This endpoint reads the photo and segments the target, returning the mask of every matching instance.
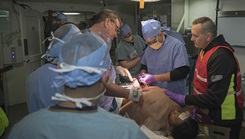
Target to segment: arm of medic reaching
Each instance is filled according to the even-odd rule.
[[[130,61],[126,60],[119,60],[117,61],[121,64],[119,65],[122,65],[124,68],[129,69],[137,65],[141,60],[144,53],[140,54],[142,55],[138,55],[140,56]]]
[[[167,96],[180,105],[183,106],[185,105],[185,95],[174,93],[168,90],[165,90],[164,92]]]
[[[123,65],[121,66],[127,69],[129,69],[133,67],[139,63],[140,62],[140,58],[138,58],[140,57],[136,58],[130,61],[124,60],[118,60],[120,64],[121,65]]]
[[[124,98],[135,101],[136,102],[138,102],[140,99],[142,95],[142,90],[138,87],[134,87],[130,89],[127,89],[115,84],[110,82],[107,86],[107,90],[105,94],[105,95],[109,96],[118,97]]]
[[[165,73],[161,74],[153,75],[154,74],[143,73],[139,74],[138,78],[140,82],[144,83],[149,84],[156,81],[175,81],[180,80],[186,78],[190,70],[189,66],[183,66],[175,69],[170,72]],[[148,66],[143,65],[141,69],[141,71],[144,70],[146,71],[147,67]]]

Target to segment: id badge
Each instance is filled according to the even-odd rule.
[[[138,55],[136,51],[137,50],[133,51],[130,55],[130,58],[133,59],[135,59]]]

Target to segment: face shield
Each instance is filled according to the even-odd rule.
[[[64,45],[65,41],[66,41],[74,35],[79,34],[81,34],[80,30],[74,25],[72,24],[66,24],[57,29],[55,32],[51,32],[51,37],[48,38],[44,41],[49,40],[50,42],[50,43],[46,52],[42,57],[43,59],[44,57],[47,61],[56,63],[57,65],[59,53],[62,46]]]

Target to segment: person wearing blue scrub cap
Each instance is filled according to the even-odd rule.
[[[112,139],[116,138],[121,139],[147,139],[148,137],[142,132],[137,124],[133,120],[108,112],[99,106],[98,105],[99,98],[105,93],[109,80],[109,73],[112,67],[109,52],[111,45],[110,39],[102,33],[97,33],[91,32],[88,33],[76,35],[67,41],[61,49],[59,56],[60,64],[58,69],[52,68],[50,69],[60,74],[54,80],[54,86],[56,87],[65,85],[65,89],[64,93],[57,93],[51,98],[59,101],[57,104],[38,111],[27,116],[13,127],[7,139],[14,139],[16,138],[21,139],[25,138],[32,139],[43,138],[43,137],[52,139],[59,138],[79,139],[83,138],[88,139],[97,139],[99,138]]]
[[[120,34],[122,38],[117,47],[116,50],[117,62],[118,60],[119,65],[123,67],[128,69],[131,74],[133,78],[137,78],[138,73],[139,74],[141,63],[140,65],[140,60],[144,52],[144,50],[146,46],[146,44],[142,38],[138,35],[133,35],[132,32],[131,28],[129,27],[127,23],[123,23],[125,24],[120,28]],[[121,79],[121,83],[126,82],[126,80],[122,78]]]
[[[30,74],[27,79],[26,84],[26,95],[28,110],[29,113],[31,113],[38,110],[42,108],[45,108],[55,103],[57,101],[51,100],[51,96],[55,94],[57,90],[56,89],[51,87],[52,85],[52,81],[57,74],[57,73],[52,71],[48,69],[50,67],[55,68],[59,62],[59,58],[58,58],[61,48],[68,39],[72,36],[76,34],[80,34],[81,32],[80,31],[75,25],[71,24],[65,24],[56,30],[55,32],[51,33],[51,37],[47,38],[50,42],[48,49],[44,55],[41,57],[48,61],[48,62],[37,69]]]
[[[153,19],[159,21],[161,26],[162,32],[163,30],[165,34],[166,32],[166,34],[178,39],[179,40],[183,43],[185,44],[185,42],[182,34],[176,31],[171,29],[170,27],[164,26],[163,25],[160,19],[156,17],[153,17]]]
[[[142,26],[142,33],[145,40],[149,47],[147,47],[143,56],[141,60],[141,74],[139,74],[139,81],[145,84],[156,86],[170,90],[176,92],[180,94],[186,94],[186,78],[188,74],[190,69],[189,64],[186,48],[184,44],[177,39],[164,33],[162,29],[159,21],[152,19],[141,22]]]
[[[56,16],[58,24],[62,25],[66,23],[67,21],[67,16],[65,14],[61,13],[60,13]]]

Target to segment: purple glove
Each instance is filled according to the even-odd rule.
[[[184,106],[185,104],[185,95],[179,94],[174,93],[168,90],[165,90],[164,93],[170,98],[179,104],[179,105]]]
[[[146,84],[144,83],[149,84],[153,82],[154,82],[155,78],[154,80],[154,75],[148,74],[142,73],[144,74],[139,74],[138,76],[139,82]]]
[[[203,113],[200,109],[196,108],[193,108],[190,113],[191,118],[198,122],[204,123],[207,124],[213,124],[213,121],[209,115]]]

